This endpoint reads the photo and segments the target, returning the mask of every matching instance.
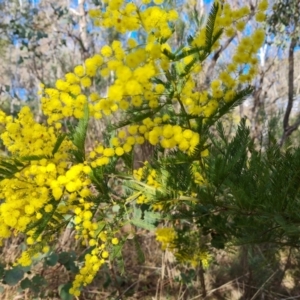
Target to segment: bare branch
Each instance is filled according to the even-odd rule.
[[[78,16],[82,16],[81,13],[77,12],[75,9],[71,8],[69,8],[69,11],[73,13],[74,15]]]
[[[297,125],[298,122],[291,126],[289,124],[289,120],[291,112],[293,107],[294,89],[294,51],[296,47],[297,43],[297,39],[296,37],[292,37],[291,42],[289,47],[288,68],[289,68],[288,75],[288,103],[284,117],[283,124],[283,129],[284,131],[282,137],[280,141],[280,145],[281,147],[284,143],[287,137],[295,130],[296,130],[299,125],[300,124]]]
[[[212,60],[210,64],[206,73],[206,81],[207,83],[211,80],[213,71],[215,67],[220,56],[225,49],[229,46],[236,36],[235,34],[234,36],[230,37],[215,53],[213,56]]]

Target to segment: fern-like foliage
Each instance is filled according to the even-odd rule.
[[[53,205],[53,209],[51,212],[45,213],[43,214],[43,218],[40,219],[32,223],[27,226],[26,231],[27,232],[33,229],[35,230],[34,238],[38,238],[42,233],[46,234],[48,229],[51,228],[57,233],[61,227],[63,227],[67,225],[66,221],[63,215],[57,212],[57,209],[60,202],[55,200],[52,196],[51,196],[49,200],[49,203]]]
[[[236,93],[231,101],[221,106],[216,112],[216,113],[211,116],[205,123],[206,123],[205,127],[209,128],[211,125],[216,124],[218,120],[219,120],[225,115],[229,112],[243,103],[247,97],[251,95],[253,91],[253,87],[249,86],[247,86]]]
[[[299,187],[300,177],[300,148],[295,148],[282,153],[277,144],[272,144],[264,151],[256,149],[250,136],[250,131],[243,119],[234,138],[230,140],[226,136],[221,123],[217,127],[220,134],[218,138],[212,137],[211,155],[206,159],[204,171],[207,184],[198,186],[197,197],[199,201],[191,205],[189,212],[184,211],[181,215],[191,219],[196,217],[198,226],[206,233],[212,236],[212,245],[216,247],[222,247],[227,243],[243,244],[248,243],[269,243],[299,247],[300,243],[300,191]]]
[[[164,105],[161,105],[154,109],[146,109],[146,111],[143,107],[141,110],[136,109],[132,110],[128,109],[127,112],[128,118],[127,118],[123,121],[119,122],[115,127],[114,125],[114,130],[124,127],[133,123],[137,123],[149,117],[151,118],[152,117],[164,107]]]
[[[52,151],[52,155],[55,155],[59,149],[61,145],[65,139],[67,135],[66,134],[62,134],[60,135],[59,135],[55,144]]]
[[[12,159],[4,158],[0,158],[0,181],[4,179],[9,179],[15,176],[16,172],[17,173],[25,167],[26,167],[26,163],[18,159]]]
[[[88,104],[85,104],[84,109],[84,114],[82,118],[79,121],[76,127],[74,128],[70,128],[70,138],[76,148],[76,149],[72,150],[71,152],[74,156],[77,162],[81,163],[85,161],[85,141],[87,133],[88,126],[89,120],[89,111]]]
[[[213,44],[216,39],[215,39],[213,34],[214,32],[215,23],[217,15],[219,9],[219,5],[216,3],[214,3],[211,9],[206,25],[206,45],[210,50],[213,45]]]

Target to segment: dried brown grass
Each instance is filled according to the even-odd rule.
[[[124,267],[125,273],[118,271],[117,262],[101,270],[94,283],[85,289],[78,299],[83,300],[99,300],[103,299],[114,300],[193,300],[202,299],[206,300],[223,299],[238,300],[270,299],[296,299],[300,292],[300,274],[298,266],[298,252],[293,256],[280,286],[275,285],[276,272],[264,283],[259,285],[251,279],[247,266],[241,264],[241,258],[236,254],[239,252],[218,251],[214,254],[215,260],[205,274],[205,282],[207,294],[203,298],[198,269],[194,278],[189,282],[181,281],[181,274],[187,274],[189,267],[178,264],[171,252],[162,252],[153,234],[142,230],[136,230],[136,240],[139,244],[144,255],[144,262],[142,262],[137,252],[134,239],[129,239],[123,249]],[[60,299],[57,291],[60,285],[74,278],[60,265],[44,268],[42,263],[38,263],[34,268],[29,277],[35,274],[42,274],[48,282],[46,297],[39,299],[52,300]],[[1,256],[2,262],[6,262],[8,266],[19,256],[22,239],[12,239],[7,241],[2,249]],[[72,230],[66,230],[61,236],[57,244],[57,249],[63,251],[75,250],[77,254],[82,254],[83,248],[74,242]],[[17,287],[6,287],[0,297],[1,300],[35,299],[29,291],[22,291]],[[283,269],[287,262],[287,253],[283,251],[280,257],[279,268]],[[246,289],[252,291],[251,297],[245,298]],[[107,278],[112,281],[106,288]]]

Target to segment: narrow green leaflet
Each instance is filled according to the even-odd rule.
[[[84,107],[84,113],[83,117],[79,120],[78,124],[75,128],[73,132],[72,131],[71,139],[76,148],[76,149],[71,151],[71,152],[79,163],[80,163],[84,162],[85,158],[85,140],[86,138],[89,121],[89,110],[87,102]]]
[[[52,155],[54,155],[59,149],[62,143],[67,135],[65,134],[61,134],[63,135],[59,135],[52,151]]]

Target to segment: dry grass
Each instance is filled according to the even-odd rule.
[[[232,252],[220,251],[215,252],[215,260],[205,274],[206,297],[203,296],[199,275],[199,270],[195,270],[194,276],[185,280],[182,274],[188,275],[190,268],[177,263],[171,252],[162,252],[153,234],[137,229],[136,238],[144,255],[144,260],[143,264],[136,250],[134,239],[128,240],[123,249],[124,267],[125,272],[121,273],[118,269],[118,262],[101,270],[94,283],[85,289],[78,300],[99,300],[103,299],[112,300],[138,300],[142,299],[149,300],[196,300],[203,299],[207,300],[220,299],[240,300],[269,299],[299,299],[300,289],[300,281],[297,251],[287,263],[287,253],[283,251],[278,261],[279,268],[272,272],[267,278],[261,282],[254,276],[254,272],[249,263],[241,263],[245,259],[239,251]],[[35,266],[31,276],[36,273],[43,274],[48,283],[46,296],[39,299],[59,299],[58,288],[62,284],[72,280],[72,276],[60,265],[44,268],[41,263]],[[7,242],[2,249],[1,259],[9,264],[19,255],[21,240],[14,239]],[[17,287],[6,287],[1,295],[0,300],[34,299],[33,295],[26,291],[22,291]],[[58,249],[65,251],[73,249],[79,254],[84,250],[74,243],[71,230],[62,235],[57,245]],[[278,274],[284,269],[288,262],[288,267],[280,284],[276,286]],[[257,270],[262,274],[265,270]]]

